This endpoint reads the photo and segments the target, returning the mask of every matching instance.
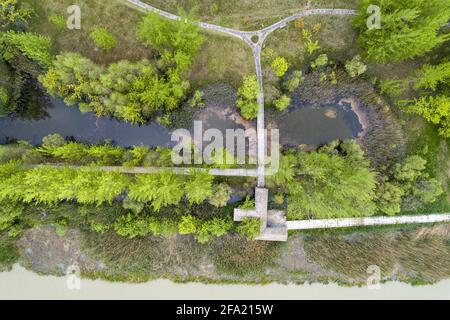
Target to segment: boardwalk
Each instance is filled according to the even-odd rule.
[[[404,216],[386,217],[382,216],[378,217],[353,218],[335,219],[302,220],[300,221],[288,221],[287,226],[288,230],[301,230],[308,229],[331,228],[353,227],[360,226],[388,225],[409,224],[434,223],[450,221],[450,212],[445,214],[416,215],[408,216]]]
[[[206,172],[214,176],[226,176],[257,177],[258,173],[257,169],[247,169],[241,168],[233,169],[201,168],[192,168],[170,167],[134,167],[128,168],[121,166],[95,166],[91,167],[85,166],[68,165],[52,164],[43,165],[31,166],[34,167],[39,167],[50,166],[54,168],[58,168],[81,169],[95,171],[99,171],[118,172],[128,174],[156,174],[169,171],[181,175],[188,175],[195,171]]]

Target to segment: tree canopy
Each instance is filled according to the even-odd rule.
[[[409,58],[413,58],[424,54],[450,38],[450,34],[440,34],[439,29],[448,22],[450,18],[450,2],[447,0],[432,0],[428,1],[416,0],[364,0],[360,2],[358,15],[354,20],[354,24],[359,33],[358,43],[364,49],[369,60],[381,63],[392,61],[401,61]],[[367,12],[369,5],[375,5],[379,7],[381,11],[381,28],[368,28],[367,22],[371,14]]]

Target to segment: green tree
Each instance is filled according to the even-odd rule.
[[[291,98],[285,95],[282,95],[281,97],[274,102],[274,105],[277,110],[282,111],[286,109],[289,106],[291,102]]]
[[[353,78],[354,78],[365,73],[367,69],[367,66],[363,63],[360,55],[356,55],[350,60],[346,62],[345,67],[346,70],[349,75]]]
[[[50,154],[54,157],[59,158],[68,162],[73,162],[77,163],[84,159],[88,153],[88,148],[83,144],[76,142],[70,142],[58,147],[52,147],[48,148],[44,145],[42,151]]]
[[[306,42],[306,49],[307,51],[310,55],[321,48],[318,40],[313,41],[313,35],[311,31],[307,29],[302,29],[303,40]]]
[[[439,95],[437,96],[426,96],[415,100],[414,104],[404,107],[405,112],[410,113],[416,114],[421,116],[428,121],[439,126],[438,132],[442,136],[447,138],[450,137],[450,97],[443,95]]]
[[[184,187],[186,196],[190,204],[200,204],[212,194],[212,186],[214,179],[212,175],[206,172],[199,171],[193,170],[190,175],[188,181],[186,182]]]
[[[217,185],[214,185],[212,193],[209,197],[208,200],[210,204],[216,207],[222,207],[226,206],[230,198],[232,191],[231,187],[227,184],[225,183],[221,183]]]
[[[154,210],[158,211],[165,206],[178,204],[183,196],[185,191],[182,180],[177,176],[170,172],[163,172],[165,173],[158,174],[140,175],[136,177],[136,181],[129,186],[129,197],[134,200],[141,202],[150,202]]]
[[[377,196],[376,201],[377,209],[382,212],[388,215],[395,215],[401,211],[401,201],[404,194],[402,188],[393,183],[386,181],[382,181],[379,185],[376,191]]]
[[[289,92],[294,92],[300,85],[304,80],[305,79],[301,71],[296,70],[291,74],[285,82],[283,82],[283,88]]]
[[[358,15],[354,20],[354,24],[359,33],[359,37],[358,42],[365,51],[368,59],[381,63],[392,61],[400,61],[422,55],[439,45],[450,38],[450,34],[439,33],[440,28],[447,23],[450,18],[450,3],[446,0],[415,1],[403,0],[364,0],[360,2]],[[366,11],[370,5],[375,5],[380,7],[381,11],[381,29],[367,28],[367,22],[372,13]]]
[[[150,222],[150,218],[148,216],[131,213],[119,217],[114,224],[114,231],[121,236],[132,238],[139,237],[147,236],[150,232],[150,228],[149,226]]]
[[[150,220],[149,226],[152,233],[156,236],[161,236],[170,237],[175,236],[178,232],[178,221],[174,219],[168,218],[159,218],[152,217]]]
[[[256,237],[260,235],[260,230],[261,222],[259,218],[244,218],[244,219],[239,225],[236,229],[237,232],[245,237],[250,240],[254,240]]]
[[[32,11],[29,9],[21,7],[17,0],[0,0],[0,29],[8,29],[12,27],[17,24],[25,24],[28,18],[30,18]]]
[[[59,134],[52,134],[45,136],[42,140],[42,147],[46,149],[56,148],[64,146],[66,142],[64,138]]]
[[[51,42],[50,38],[32,33],[19,33],[11,30],[0,35],[0,53],[5,61],[11,61],[20,54],[31,60],[35,61],[45,66],[50,66],[52,59],[51,53],[50,55]]]
[[[117,43],[117,39],[105,28],[100,27],[96,27],[90,32],[89,36],[94,42],[97,46],[106,51],[109,51],[115,47]]]
[[[446,62],[438,65],[431,65],[425,64],[421,69],[417,71],[414,86],[415,89],[430,89],[435,91],[438,85],[442,84],[449,83],[450,75],[450,62]]]
[[[176,21],[167,19],[155,13],[151,13],[142,19],[138,27],[138,37],[147,45],[162,51],[180,51],[188,55],[192,59],[197,53],[203,43],[204,39],[202,35],[199,32],[199,27],[193,18],[192,14],[188,15],[184,12],[180,12],[181,18]]]
[[[375,174],[369,168],[369,163],[364,159],[362,149],[354,141],[347,141],[343,143],[333,143],[320,149],[316,152],[303,152],[282,157],[281,167],[278,173],[270,181],[285,190],[287,194],[287,214],[290,219],[325,218],[369,216],[375,212],[374,200],[376,183]]]
[[[419,156],[414,155],[409,157],[402,163],[396,165],[394,172],[394,178],[399,187],[403,190],[404,195],[402,199],[402,209],[408,211],[416,210],[425,204],[432,203],[444,192],[441,185],[435,178],[430,178],[426,170],[427,161]]]
[[[311,67],[314,69],[316,69],[327,65],[328,63],[328,56],[325,54],[321,54],[311,63]]]
[[[283,57],[277,57],[272,61],[271,66],[272,70],[274,71],[277,77],[283,77],[288,70],[289,66],[289,65],[285,58]]]
[[[184,235],[189,234],[195,234],[197,231],[198,222],[196,218],[191,215],[187,215],[182,217],[178,225],[178,229],[180,234]]]
[[[244,118],[249,119],[255,119],[258,114],[259,106],[257,100],[259,93],[259,86],[256,75],[251,75],[244,77],[243,84],[238,91],[238,98],[236,103],[240,110]]]

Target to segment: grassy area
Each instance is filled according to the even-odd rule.
[[[305,238],[305,245],[308,256],[312,261],[327,269],[332,270],[364,283],[368,276],[367,271],[368,266],[373,265],[380,267],[384,279],[393,277],[415,283],[434,282],[448,277],[450,273],[450,243],[448,239],[448,225],[439,225],[434,227],[413,229],[400,232],[388,232],[373,234],[359,234],[315,236]]]
[[[237,39],[225,36],[205,32],[205,42],[201,51],[191,71],[190,78],[194,87],[204,87],[215,82],[225,82],[230,84],[236,88],[240,86],[243,76],[250,74],[255,72],[255,66],[251,50],[245,43]]]
[[[152,49],[144,46],[138,40],[136,35],[138,23],[145,13],[121,0],[101,0],[95,1],[81,0],[76,3],[81,7],[81,30],[69,30],[65,28],[59,28],[47,19],[51,16],[56,15],[67,18],[66,8],[74,3],[69,0],[52,0],[46,1],[30,0],[30,4],[36,12],[31,22],[31,30],[41,34],[50,36],[53,42],[54,53],[65,52],[78,52],[101,64],[108,64],[122,59],[135,60],[146,58],[151,59],[153,55]],[[243,76],[255,71],[251,51],[244,43],[236,39],[209,32],[205,34],[205,42],[190,76],[194,86],[202,86],[213,82],[224,81],[238,86]],[[106,52],[97,47],[89,36],[90,32],[96,27],[104,27],[117,38],[117,46]]]
[[[134,60],[144,58],[150,58],[152,54],[151,50],[145,47],[137,40],[136,35],[137,26],[143,14],[136,10],[131,9],[120,1],[96,0],[98,1],[83,0],[77,1],[77,5],[81,7],[81,30],[69,30],[65,28],[59,28],[47,19],[51,16],[56,15],[67,18],[67,7],[73,5],[73,1],[67,0],[51,0],[47,1],[31,0],[29,2],[35,12],[31,24],[31,29],[36,32],[50,36],[54,44],[54,52],[69,51],[78,52],[90,58],[98,63],[107,64],[122,59]],[[110,31],[117,39],[117,46],[109,52],[104,52],[95,46],[94,42],[89,37],[89,33],[96,27],[103,27]]]
[[[330,59],[334,61],[343,62],[357,54],[357,48],[354,43],[355,33],[350,23],[351,18],[347,16],[309,16],[302,19],[304,24],[303,28],[298,27],[295,22],[290,23],[286,28],[276,31],[269,36],[266,42],[265,50],[273,50],[275,54],[285,57],[292,67],[299,68],[306,65],[318,55],[314,54],[311,58],[306,51],[304,42],[302,36],[302,28],[312,30],[315,25],[320,27],[320,31],[314,34],[314,39],[319,41],[320,48],[318,52],[328,54]]]
[[[196,7],[199,18],[205,21],[225,26],[247,30],[259,29],[274,23],[299,11],[304,9],[321,8],[356,8],[359,1],[355,0],[287,0],[283,1],[275,0],[248,0],[244,1],[238,0],[208,0],[204,1],[188,0],[143,0],[147,3],[164,10],[171,12],[177,12],[177,8],[180,7],[188,11]]]
[[[0,272],[10,270],[13,264],[17,261],[18,257],[18,251],[16,245],[15,246],[16,239],[9,237],[7,231],[2,231],[4,232],[0,232]]]

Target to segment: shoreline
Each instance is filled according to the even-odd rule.
[[[351,105],[351,108],[353,112],[357,115],[359,123],[360,123],[362,127],[362,131],[358,134],[357,140],[362,139],[367,132],[369,125],[369,121],[366,113],[362,110],[360,102],[356,101],[356,99],[352,97],[348,97],[350,98],[344,98],[339,100],[338,104],[342,107],[343,103],[347,103]]]

